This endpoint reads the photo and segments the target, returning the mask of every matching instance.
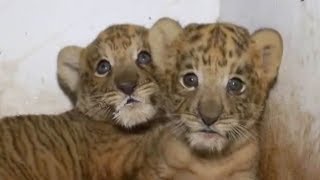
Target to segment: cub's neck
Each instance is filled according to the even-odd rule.
[[[92,177],[106,178],[111,179],[119,179],[119,177],[127,176],[133,179],[143,179],[172,178],[176,180],[199,179],[203,180],[220,179],[255,179],[256,172],[255,168],[258,162],[258,141],[252,139],[242,142],[235,143],[223,152],[219,154],[209,154],[205,156],[194,151],[187,145],[182,137],[176,134],[172,129],[171,121],[166,117],[161,117],[156,121],[163,122],[142,131],[132,132],[124,131],[107,122],[95,121],[88,120],[83,123],[83,128],[87,133],[86,137],[90,165],[88,168]]]
[[[256,169],[258,161],[259,150],[258,141],[255,139],[249,139],[245,141],[235,143],[223,152],[218,154],[205,154],[207,155],[200,154],[190,149],[186,143],[178,136],[170,134],[164,139],[160,145],[163,159],[167,166],[171,168],[173,179],[178,180],[195,180],[199,179],[204,180],[210,180],[214,179],[229,180],[248,179],[252,180],[256,179]]]

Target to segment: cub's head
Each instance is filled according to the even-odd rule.
[[[131,128],[148,123],[155,115],[163,110],[166,103],[162,95],[160,77],[164,64],[157,60],[162,53],[159,49],[163,49],[174,37],[182,29],[178,23],[170,19],[165,18],[160,20],[150,29],[135,25],[114,25],[101,32],[95,40],[85,48],[70,46],[61,50],[58,57],[58,75],[63,88],[67,88],[72,96],[73,94],[77,102],[76,105],[79,109],[96,120],[112,120],[116,124],[126,128]]]
[[[177,71],[173,91],[173,95],[180,98],[180,102],[177,106],[176,114],[180,116],[179,125],[181,132],[184,136],[191,147],[202,152],[220,152],[236,144],[241,144],[253,138],[257,138],[256,131],[256,126],[265,105],[266,99],[270,90],[276,79],[283,51],[281,35],[274,30],[268,29],[261,29],[251,34],[244,28],[235,25],[224,23],[219,23],[215,24],[200,25],[194,24],[187,26],[182,34],[173,45],[173,56],[177,61],[176,67]]]

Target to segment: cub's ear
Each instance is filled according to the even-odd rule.
[[[172,19],[168,18],[161,18],[152,26],[149,32],[149,40],[151,48],[153,59],[156,61],[163,61],[167,53],[167,51],[170,46],[178,36],[181,32],[182,33],[183,29],[180,24],[176,21]]]
[[[176,21],[170,18],[162,18],[155,22],[155,24],[151,27],[150,32],[149,40],[151,40],[155,42],[163,42],[160,44],[168,44],[172,43],[175,39],[183,30],[182,26]]]
[[[280,33],[275,30],[266,28],[255,31],[252,35],[251,38],[254,42],[256,47],[260,54],[261,59],[260,57],[261,62],[258,63],[260,67],[259,66],[260,72],[259,70],[260,77],[266,80],[268,85],[273,85],[274,81],[275,81],[278,74],[278,70],[281,63],[282,56],[283,52],[283,42]]]
[[[83,48],[76,46],[67,46],[60,50],[59,54],[58,54],[57,75],[59,84],[63,91],[68,95],[72,102],[73,103],[75,104],[77,93],[76,91],[79,83],[80,76],[79,72],[80,64],[80,59]]]

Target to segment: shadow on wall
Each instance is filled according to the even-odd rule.
[[[262,123],[261,146],[262,154],[264,154],[263,158],[260,162],[263,170],[262,174],[268,174],[268,177],[261,177],[261,180],[268,180],[272,179],[277,180],[319,180],[318,173],[320,166],[320,134],[318,129],[314,126],[316,118],[309,113],[302,110],[301,106],[296,99],[293,95],[291,102],[287,102],[284,106],[282,101],[270,100],[267,104]]]

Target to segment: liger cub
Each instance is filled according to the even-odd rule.
[[[191,24],[184,28],[183,32],[172,45],[168,52],[169,59],[176,59],[175,71],[177,71],[173,80],[172,95],[171,99],[175,99],[176,107],[174,114],[178,120],[176,121],[177,125],[176,131],[177,137],[187,144],[192,151],[192,157],[188,168],[192,173],[180,173],[184,179],[232,179],[236,180],[245,179],[258,179],[257,172],[257,167],[259,159],[259,126],[261,117],[268,95],[276,80],[282,56],[283,48],[281,35],[277,31],[270,29],[260,29],[251,34],[245,28],[232,24],[222,23],[214,24]]]
[[[162,162],[162,158],[151,158],[159,155],[154,150],[157,146],[158,139],[163,132],[158,130],[166,119],[166,109],[172,109],[169,102],[164,95],[166,91],[162,89],[164,83],[160,75],[165,64],[158,60],[166,47],[182,29],[177,22],[167,19],[162,19],[149,29],[135,25],[114,25],[101,32],[95,40],[85,48],[77,47],[67,47],[60,51],[58,58],[58,76],[63,87],[68,89],[70,93],[75,95],[77,103],[74,109],[59,115],[29,115],[3,118],[0,122],[0,179],[12,180],[59,179],[77,180],[84,179],[156,179],[159,174],[158,163]],[[159,124],[157,127],[152,124]]]

